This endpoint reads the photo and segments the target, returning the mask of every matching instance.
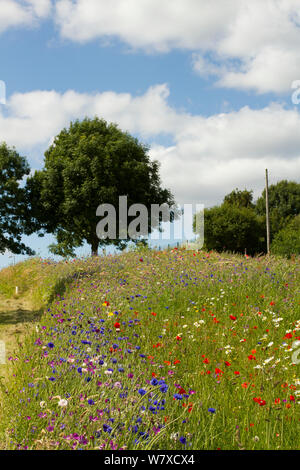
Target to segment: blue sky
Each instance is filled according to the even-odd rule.
[[[188,0],[115,0],[111,2],[100,0],[0,0],[0,79],[6,83],[6,104],[0,105],[0,141],[5,141],[27,157],[33,170],[42,168],[44,152],[55,135],[73,119],[97,115],[116,123],[151,146],[150,155],[160,161],[163,184],[172,190],[179,203],[199,202],[209,206],[222,202],[223,196],[236,187],[253,189],[255,198],[262,192],[264,181],[264,168],[269,167],[271,183],[284,178],[300,181],[300,158],[299,105],[292,103],[292,83],[300,79],[300,21],[298,0],[272,0],[268,2],[239,0],[220,1]],[[28,239],[29,245],[38,250],[45,257],[50,238],[40,239],[34,236]],[[0,257],[0,267],[11,261],[5,255]]]

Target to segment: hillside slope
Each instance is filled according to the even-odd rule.
[[[160,252],[144,251],[50,265],[41,286],[37,286],[39,296],[47,305],[39,322],[9,365],[15,381],[6,382],[2,426],[3,443],[7,449],[184,449],[299,449],[299,367],[295,360],[295,342],[300,335],[300,263],[277,258],[249,258],[235,255],[174,250]],[[36,269],[42,269],[40,260]]]

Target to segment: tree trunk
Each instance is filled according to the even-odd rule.
[[[91,246],[91,255],[94,256],[98,256],[98,253],[99,241],[100,240],[96,239],[92,241]]]

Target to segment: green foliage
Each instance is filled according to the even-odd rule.
[[[140,203],[148,207],[152,204],[160,204],[165,203],[172,205],[174,201],[171,192],[161,187],[158,162],[151,162],[148,153],[148,148],[127,133],[123,132],[114,124],[108,124],[102,119],[96,118],[92,120],[87,118],[82,121],[71,122],[69,129],[65,129],[55,138],[54,142],[45,153],[45,165],[43,170],[35,174],[28,182],[28,187],[35,203],[36,218],[43,224],[43,229],[56,235],[58,245],[50,247],[53,253],[64,255],[73,255],[74,248],[81,246],[85,241],[91,246],[93,254],[97,253],[98,246],[111,244],[111,240],[99,240],[96,234],[96,226],[100,219],[96,215],[97,206],[104,203],[112,204],[116,209],[118,215],[119,196],[127,195],[129,206],[134,203]],[[124,242],[116,239],[115,244],[124,247]],[[150,220],[149,221],[149,231],[151,231]]]
[[[246,248],[248,254],[254,254],[263,251],[264,229],[262,219],[258,217],[253,209],[246,207],[240,207],[226,203],[224,203],[219,207],[215,207],[205,210],[204,215],[204,236],[205,246],[208,250],[227,251],[244,253]],[[195,228],[195,220],[194,225]]]
[[[269,187],[269,201],[270,223],[270,229],[271,241],[277,233],[286,226],[287,222],[300,213],[300,183],[284,180]],[[265,190],[264,190],[261,197],[257,200],[256,207],[257,213],[260,215],[265,216],[266,207],[265,202]]]
[[[286,227],[282,229],[276,234],[272,243],[271,248],[272,253],[290,257],[293,255],[300,255],[300,215],[298,215],[288,223]]]
[[[225,203],[239,207],[241,207],[254,208],[253,199],[253,191],[244,190],[242,191],[237,188],[230,193],[231,194],[226,195],[224,199],[224,203]]]
[[[27,254],[31,255],[35,253],[21,241],[22,235],[30,233],[30,220],[28,216],[28,212],[26,190],[19,185],[24,176],[29,175],[30,169],[25,157],[21,157],[14,148],[10,148],[3,142],[0,146],[0,254],[8,250],[15,254]]]

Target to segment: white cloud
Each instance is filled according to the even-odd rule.
[[[63,37],[78,42],[85,42],[96,39],[118,38],[132,48],[143,49],[149,52],[167,52],[175,48],[194,51],[194,66],[196,71],[204,76],[215,75],[219,77],[218,85],[231,88],[252,89],[259,93],[272,92],[280,93],[290,90],[291,82],[299,77],[300,61],[299,43],[300,39],[300,17],[299,0],[217,0],[126,0],[116,0],[109,2],[105,0],[56,0],[56,21]]]
[[[52,0],[0,0],[0,33],[12,27],[32,26],[50,15],[54,6],[52,17],[59,29],[62,37],[76,42],[83,43],[97,39],[101,40],[104,45],[112,39],[117,38],[134,50],[141,49],[149,53],[157,52],[166,53],[174,49],[183,49],[192,53],[194,70],[204,77],[215,76],[217,86],[246,90],[253,90],[258,93],[274,92],[281,93],[289,91],[293,81],[300,78],[300,54],[298,46],[300,42],[300,15],[299,0],[171,0]]]
[[[205,45],[211,45],[219,35],[219,31],[223,32],[225,23],[229,24],[238,0],[226,0],[226,9],[218,3],[218,9],[213,1],[199,0],[127,0],[114,0],[110,2],[103,0],[56,0],[56,20],[61,29],[62,36],[79,42],[83,42],[107,36],[116,36],[134,48],[143,48],[156,51],[168,51],[174,47],[193,49]]]
[[[31,5],[33,11],[37,16],[38,17],[42,18],[46,17],[50,14],[52,7],[52,1],[50,0],[26,0],[24,1],[30,5]]]
[[[291,85],[295,78],[300,76],[300,52],[291,50],[285,50],[281,48],[276,48],[271,46],[263,49],[253,59],[245,60],[242,66],[238,69],[234,71],[224,70],[222,74],[220,69],[218,72],[220,79],[217,83],[218,85],[230,88],[251,89],[260,93],[265,93],[270,91],[277,92],[283,92],[287,90],[291,90]],[[196,60],[196,69],[200,67]]]
[[[177,111],[168,104],[169,89],[166,84],[151,87],[142,95],[136,96],[126,93],[107,92],[94,94],[82,94],[71,90],[62,94],[55,91],[37,91],[21,94],[15,94],[8,99],[5,114],[0,112],[0,141],[4,140],[29,156],[36,154],[36,148],[45,149],[49,146],[51,139],[73,120],[78,118],[99,116],[110,122],[117,122],[122,130],[126,130],[151,144],[151,156],[161,161],[161,174],[165,185],[173,190],[178,201],[183,202],[204,202],[207,206],[221,201],[224,195],[236,187],[254,189],[257,196],[264,186],[264,169],[269,168],[271,181],[283,179],[299,179],[300,171],[300,114],[296,108],[289,110],[278,104],[273,104],[261,110],[256,110],[246,107],[236,111],[205,117]],[[168,134],[174,140],[171,147],[159,145],[161,134]]]
[[[35,25],[39,19],[44,18],[49,15],[52,5],[51,0],[0,0],[0,33],[1,33],[13,27],[26,27]]]

